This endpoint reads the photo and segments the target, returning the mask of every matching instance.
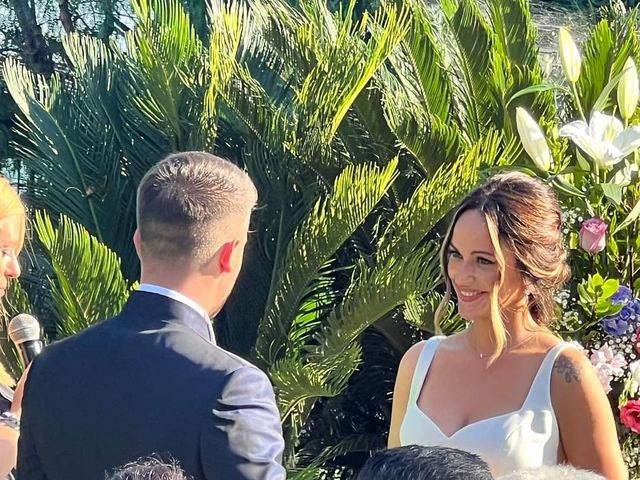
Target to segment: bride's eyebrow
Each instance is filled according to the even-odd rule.
[[[493,252],[483,251],[473,251],[470,253],[478,255],[484,255],[494,257],[494,253]]]
[[[496,255],[492,252],[479,250],[475,250],[470,253],[473,255],[484,255],[492,257]],[[452,244],[454,243],[449,243],[449,247],[448,250],[459,252],[459,250]]]

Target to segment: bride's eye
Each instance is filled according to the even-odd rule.
[[[477,260],[479,264],[484,265],[491,265],[495,264],[495,262],[486,258],[480,257],[479,256]]]

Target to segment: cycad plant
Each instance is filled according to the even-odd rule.
[[[73,66],[72,76],[44,81],[13,61],[6,62],[2,73],[21,111],[17,152],[36,180],[30,204],[49,213],[36,216],[36,256],[52,280],[49,290],[58,336],[69,335],[118,310],[139,270],[130,241],[134,227],[135,188],[144,172],[164,155],[177,150],[204,149],[232,159],[246,168],[259,189],[259,207],[255,213],[243,274],[215,326],[221,343],[256,363],[267,372],[275,385],[287,442],[285,463],[294,477],[309,478],[350,471],[349,451],[365,452],[384,445],[395,363],[419,329],[429,331],[440,278],[437,258],[439,222],[488,169],[512,164],[522,155],[513,120],[516,106],[522,105],[541,115],[554,115],[553,94],[536,86],[542,79],[528,7],[524,0],[491,0],[487,16],[473,0],[443,0],[435,12],[417,0],[399,5],[386,3],[375,13],[354,21],[353,8],[333,13],[319,0],[304,0],[294,7],[280,0],[211,4],[208,17],[210,31],[205,44],[175,0],[135,0],[137,27],[126,34],[125,42],[109,44],[72,34],[64,39],[65,52]]]

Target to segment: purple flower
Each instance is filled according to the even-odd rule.
[[[611,302],[618,305],[625,305],[633,299],[633,293],[629,287],[622,285],[618,289],[610,298]]]
[[[630,301],[627,306],[633,310],[636,316],[636,322],[640,316],[640,300],[636,299],[635,299],[631,301]]]
[[[618,312],[617,316],[619,320],[622,320],[628,323],[631,321],[635,320],[636,315],[635,311],[632,307],[631,305],[626,305]]]
[[[624,335],[627,331],[629,324],[628,319],[628,315],[626,320],[620,316],[621,312],[617,315],[606,317],[602,319],[602,327],[605,332],[609,335],[616,337]]]

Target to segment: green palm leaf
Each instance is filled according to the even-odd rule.
[[[391,256],[402,257],[410,254],[418,246],[425,236],[443,216],[456,206],[461,199],[480,181],[481,170],[499,165],[509,165],[516,160],[518,151],[514,141],[504,148],[500,133],[491,130],[452,164],[442,166],[431,179],[422,183],[416,190],[411,198],[399,207],[396,214],[379,242],[378,259],[382,261]]]
[[[457,48],[457,54],[452,55],[453,65],[459,73],[461,81],[456,85],[460,93],[459,97],[464,110],[464,130],[471,140],[477,140],[482,134],[481,127],[488,124],[495,114],[497,108],[490,81],[493,48],[495,40],[494,35],[487,20],[483,15],[478,4],[473,0],[456,0],[446,1],[442,0],[442,7]]]
[[[289,245],[287,254],[280,265],[276,265],[278,278],[272,285],[272,294],[258,332],[258,336],[254,351],[255,357],[263,364],[269,365],[273,364],[286,344],[290,326],[297,314],[302,300],[308,295],[310,284],[324,265],[329,261],[336,251],[373,210],[393,182],[398,160],[393,160],[384,168],[366,164],[348,167],[336,178],[331,195],[318,200],[310,213],[297,229]]]
[[[316,150],[315,144],[329,144],[340,125],[360,93],[368,84],[376,71],[400,42],[407,32],[408,12],[391,6],[386,9],[378,11],[373,21],[379,29],[379,34],[364,42],[361,38],[366,31],[369,18],[366,14],[356,26],[348,14],[334,27],[333,42],[320,44],[321,50],[317,52],[318,63],[304,81],[297,96],[296,103],[301,112],[303,121],[298,132],[301,152],[312,152]],[[307,36],[311,37],[319,33],[326,20],[321,17],[309,25]],[[327,9],[315,9],[321,12]]]
[[[34,227],[38,238],[49,257],[56,278],[50,280],[55,310],[59,320],[60,333],[65,336],[74,334],[96,322],[115,315],[120,311],[129,295],[129,287],[120,270],[120,262],[116,254],[88,233],[86,229],[64,216],[60,218],[58,228],[54,227],[50,217],[42,212],[36,212]]]
[[[276,389],[278,403],[282,419],[285,420],[304,404],[311,400],[322,397],[333,397],[339,395],[346,387],[349,379],[360,361],[361,351],[359,345],[355,344],[345,351],[340,358],[325,358],[320,361],[308,362],[302,361],[298,358],[290,357],[277,361],[269,371],[269,375]]]
[[[329,316],[316,336],[318,347],[311,347],[312,358],[339,358],[342,354],[361,334],[368,327],[403,303],[413,295],[431,290],[440,282],[437,244],[430,243],[408,256],[389,257],[382,263],[372,269],[361,263],[357,278],[341,303]]]
[[[601,93],[610,81],[621,72],[625,61],[631,55],[638,55],[638,40],[635,30],[636,15],[634,13],[618,25],[612,25],[606,20],[601,20],[592,32],[583,47],[583,57],[582,72],[577,83],[581,104],[586,115],[595,105]],[[615,89],[605,103],[606,108],[612,104],[611,100],[615,101]]]
[[[494,28],[496,49],[502,53],[511,63],[520,67],[527,67],[532,70],[539,68],[538,57],[538,48],[536,42],[537,30],[532,20],[528,2],[524,0],[491,0],[490,5],[491,17]]]

